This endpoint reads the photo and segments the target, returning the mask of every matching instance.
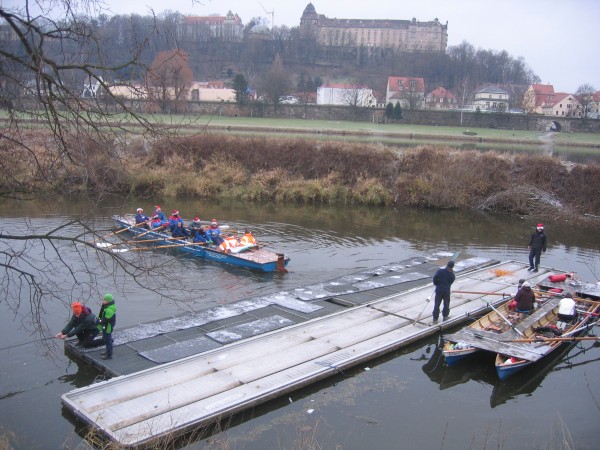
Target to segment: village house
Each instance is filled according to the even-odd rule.
[[[532,84],[527,90],[524,95],[523,102],[523,107],[526,112],[531,113],[543,114],[543,109],[546,104],[552,104],[555,93],[554,90],[553,85],[547,84]]]
[[[588,118],[595,119],[600,119],[600,91],[598,91],[592,96],[592,100],[590,103],[588,113]]]
[[[398,103],[400,103],[401,108],[410,110],[421,109],[425,108],[425,84],[423,78],[405,77],[388,77],[388,80],[386,92],[386,105],[391,102],[394,106]]]
[[[488,86],[476,92],[472,104],[472,109],[489,112],[509,112],[509,103],[510,97],[507,91],[497,86]]]
[[[193,101],[216,102],[235,102],[235,90],[229,88],[225,88],[225,85],[223,81],[203,81],[205,82],[194,81],[191,85],[186,99]]]
[[[458,103],[453,93],[445,88],[440,86],[431,91],[425,98],[425,109],[458,109]]]
[[[581,113],[581,105],[577,99],[572,94],[562,93],[555,93],[551,101],[544,104],[542,112],[544,115],[566,117],[578,117]]]

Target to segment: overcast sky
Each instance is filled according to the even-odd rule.
[[[581,84],[588,83],[600,91],[600,49],[596,30],[600,21],[600,0],[370,0],[366,1],[338,0],[312,0],[316,12],[331,18],[363,19],[413,19],[428,21],[437,18],[443,23],[448,23],[448,46],[454,46],[466,40],[476,48],[505,50],[514,58],[522,56],[533,71],[541,78],[541,82],[553,84],[556,92],[574,92]],[[244,24],[254,17],[263,17],[270,27],[272,17],[276,26],[286,25],[290,27],[298,26],[302,14],[309,0],[103,0],[106,14],[148,14],[151,7],[157,15],[166,10],[175,11],[188,15],[225,15],[229,10],[238,14]],[[25,0],[0,0],[4,7],[24,4]]]

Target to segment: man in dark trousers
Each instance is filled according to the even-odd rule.
[[[435,292],[435,300],[433,312],[433,322],[437,322],[438,318],[439,318],[440,306],[443,300],[443,307],[442,312],[443,320],[445,320],[449,317],[450,307],[450,290],[451,286],[455,280],[455,275],[453,269],[455,261],[449,260],[445,268],[439,268],[433,278],[433,283],[436,287]]]
[[[541,253],[546,252],[547,246],[547,237],[544,231],[544,225],[540,223],[536,226],[536,230],[531,236],[528,248],[530,250],[529,255],[529,266],[528,270],[531,271],[538,272],[540,261]]]

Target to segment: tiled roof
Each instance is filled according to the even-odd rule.
[[[424,82],[423,78],[409,77],[388,77],[388,85],[390,91],[399,91],[407,89],[410,87],[410,81],[415,81],[417,91],[424,92],[425,88]]]

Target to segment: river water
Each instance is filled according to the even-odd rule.
[[[528,238],[538,220],[534,217],[503,217],[464,212],[316,206],[268,205],[160,199],[165,211],[177,208],[185,219],[198,215],[203,221],[213,218],[240,230],[250,225],[259,241],[290,256],[289,274],[260,274],[159,251],[137,253],[134,258],[162,266],[164,275],[127,275],[114,265],[77,246],[61,243],[58,254],[74,270],[68,273],[52,249],[37,242],[23,250],[36,258],[27,269],[47,276],[56,291],[42,299],[42,335],[33,332],[28,290],[15,294],[14,286],[1,292],[0,309],[0,428],[16,435],[13,448],[75,448],[82,441],[82,425],[60,406],[61,394],[103,378],[97,371],[64,355],[61,342],[48,338],[60,330],[68,318],[70,301],[81,300],[97,311],[100,305],[99,295],[89,282],[90,273],[102,293],[111,291],[117,300],[119,328],[247,298],[291,289],[337,277],[351,272],[441,250],[500,259],[526,261]],[[600,421],[600,347],[586,340],[551,361],[537,365],[504,382],[498,381],[490,358],[477,359],[448,369],[439,355],[439,335],[231,418],[224,431],[213,433],[210,448],[244,449],[341,448],[346,449],[583,448],[597,448],[597,426]],[[30,203],[2,202],[0,209],[0,230],[16,233],[29,229],[40,234],[71,219],[93,216],[95,226],[107,233],[112,225],[110,215],[133,212],[138,205],[151,212],[156,201],[143,200],[107,201],[94,207],[92,215],[87,203],[62,199]],[[546,222],[549,244],[541,265],[576,272],[584,281],[595,282],[600,275],[600,235],[589,228]],[[179,443],[178,448],[207,448],[209,441],[201,438],[192,443]]]

